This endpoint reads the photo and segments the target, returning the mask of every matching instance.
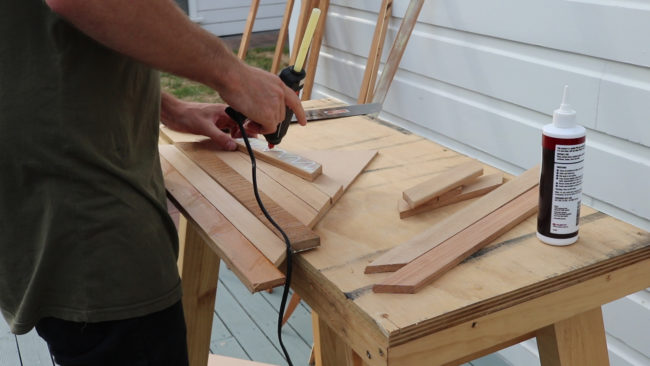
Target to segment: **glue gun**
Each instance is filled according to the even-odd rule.
[[[280,72],[279,76],[284,83],[298,94],[303,85],[302,84],[306,74],[304,70],[296,71],[294,66],[288,66]],[[288,107],[286,107],[285,116],[284,120],[279,124],[276,131],[272,133],[266,134],[264,136],[268,143],[270,148],[272,148],[280,143],[287,132],[289,126],[293,117],[293,111]],[[227,107],[225,111],[228,114],[230,118],[243,125],[243,122],[248,118],[231,107]]]

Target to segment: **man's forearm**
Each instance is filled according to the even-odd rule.
[[[47,4],[57,13],[69,21],[86,34],[107,46],[157,68],[201,82],[217,90],[238,86],[236,80],[229,80],[238,74],[231,69],[241,67],[238,60],[219,38],[210,34],[191,22],[171,0],[46,0]]]

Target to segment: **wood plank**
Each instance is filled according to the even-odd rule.
[[[503,182],[503,175],[496,173],[479,177],[475,180],[467,184],[452,190],[433,199],[415,208],[411,208],[409,203],[400,198],[398,202],[398,208],[401,219],[407,218],[417,214],[430,211],[434,209],[483,195],[499,187]]]
[[[245,237],[204,197],[161,156],[161,164],[167,190],[174,200],[182,209],[185,215],[192,219],[200,228],[206,239],[205,241],[211,248],[237,275],[251,293],[279,286],[284,283],[285,276]]]
[[[208,247],[199,233],[199,229],[196,224],[188,222],[187,233],[185,240],[185,248],[184,259],[180,269],[183,294],[182,300],[187,330],[187,341],[189,361],[189,366],[201,366],[207,363],[210,345],[210,338],[217,286],[220,261],[216,254]]]
[[[36,330],[32,329],[31,331],[23,335],[16,336],[16,341],[21,358],[22,364],[26,366],[30,365],[49,366],[53,366],[54,364],[46,342],[38,335]]]
[[[253,29],[257,12],[260,4],[260,0],[252,0],[244,31],[243,32],[241,41],[240,46],[238,52],[238,57],[240,60],[244,60],[246,56],[250,41],[251,36]]]
[[[272,364],[256,362],[252,361],[223,356],[213,354],[209,356],[208,366],[273,366]]]
[[[537,211],[539,198],[539,191],[536,186],[468,227],[416,259],[379,283],[373,286],[373,291],[379,293],[415,293],[438,278],[461,262],[479,249],[488,244],[514,227],[529,217]]]
[[[307,180],[312,181],[318,177],[322,172],[322,168],[321,164],[292,152],[286,151],[277,147],[269,149],[266,141],[250,137],[249,142],[255,154],[256,159],[262,160]],[[236,139],[239,150],[245,153],[248,153],[243,139]]]
[[[599,307],[564,320],[557,322],[538,331],[536,335],[541,364],[545,366],[608,366],[609,364],[606,339],[601,308]]]
[[[301,6],[295,33],[293,45],[291,49],[290,61],[290,65],[294,65],[296,61],[297,56],[306,28],[309,17],[313,7],[314,0],[305,0],[301,2]]]
[[[357,102],[359,104],[363,104],[368,103],[372,100],[378,69],[381,62],[381,57],[385,41],[386,33],[392,12],[392,8],[393,0],[383,0],[379,11],[372,42],[370,47],[365,70]]]
[[[425,203],[430,200],[447,192],[453,188],[467,184],[479,176],[483,174],[483,167],[476,162],[471,161],[449,169],[435,175],[431,178],[415,186],[403,191],[403,199],[413,208]]]
[[[204,143],[180,143],[175,145],[180,149],[233,196],[281,239],[284,240],[281,234],[264,215],[255,197],[252,183],[245,178],[219,158],[216,153],[220,151],[214,142],[208,141]],[[290,240],[292,247],[296,252],[314,248],[320,245],[320,239],[314,232],[303,224],[295,217],[285,210],[269,197],[260,189],[259,195],[267,211],[273,219],[282,229]],[[246,170],[250,176],[250,169]]]
[[[281,62],[285,44],[287,40],[288,34],[288,29],[293,8],[294,4],[294,0],[286,0],[285,10],[282,22],[277,41],[271,67],[270,72],[277,75]]]
[[[314,338],[318,340],[318,347],[315,343],[315,362],[316,366],[362,366],[361,359],[316,313],[313,313],[314,331],[319,333]]]
[[[295,217],[306,226],[310,227],[314,217],[318,216],[318,211],[313,208],[308,204],[299,196],[284,187],[263,172],[258,169],[257,174],[257,178],[258,188],[268,196],[274,198],[275,202]],[[238,173],[250,182],[252,182],[252,173],[250,160],[246,154],[238,152],[237,153],[229,152],[216,152],[217,156],[221,159]],[[284,172],[284,174],[291,175],[290,173]],[[303,180],[302,178],[295,177],[298,179]]]
[[[536,166],[511,181],[506,183],[472,203],[441,221],[431,228],[417,235],[410,240],[390,250],[379,257],[366,267],[365,273],[389,272],[397,270],[467,227],[510,201],[539,183],[539,166]]]
[[[318,7],[321,11],[321,13],[312,41],[306,65],[306,75],[302,92],[301,100],[307,100],[311,99],[311,95],[314,83],[316,70],[325,29],[330,0],[318,0]]]
[[[0,366],[12,366],[21,365],[20,358],[16,341],[16,336],[10,332],[9,325],[5,322],[4,318],[0,318]]]
[[[280,266],[286,255],[285,243],[276,237],[274,233],[270,230],[198,166],[173,145],[160,145],[159,150],[162,156],[183,176],[216,208],[272,263],[276,266]]]

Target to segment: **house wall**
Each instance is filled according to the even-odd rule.
[[[384,106],[381,118],[492,165],[517,174],[540,162],[541,126],[550,122],[552,111],[559,106],[563,85],[570,85],[570,102],[577,111],[579,122],[588,129],[583,203],[647,230],[650,224],[650,0],[427,0],[424,6]],[[356,101],[381,0],[331,0],[312,98],[336,97],[351,103]],[[604,314],[612,365],[650,365],[650,292],[644,291],[604,306]],[[502,351],[501,355],[515,365],[539,365],[534,340]],[[395,1],[382,62],[386,57],[409,1]]]
[[[248,14],[250,9],[251,0],[187,0],[193,4],[189,4],[190,13],[195,12],[196,16],[190,15],[194,21],[200,24],[205,29],[216,35],[221,36],[240,34],[243,32]],[[281,24],[286,2],[285,0],[261,0],[258,10],[254,25],[253,32],[275,30],[279,29]]]

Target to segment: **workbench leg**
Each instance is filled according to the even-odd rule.
[[[601,308],[599,307],[541,329],[536,333],[541,365],[546,366],[608,366],[609,363],[606,340]]]
[[[187,328],[187,338],[190,366],[203,366],[207,365],[218,278],[219,266],[220,262],[219,258],[202,239],[197,230],[199,230],[194,222],[188,221],[182,254],[183,261],[179,267],[182,280],[183,296],[182,300]]]
[[[314,353],[316,366],[363,366],[363,360],[321,319],[312,309],[312,321],[314,336],[314,345],[313,349]]]

